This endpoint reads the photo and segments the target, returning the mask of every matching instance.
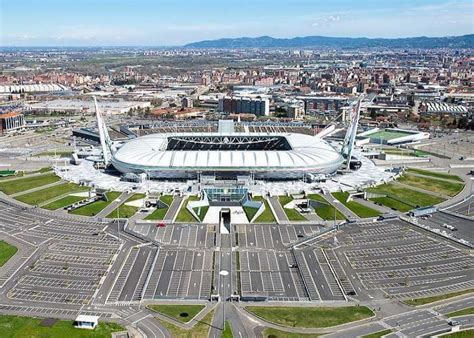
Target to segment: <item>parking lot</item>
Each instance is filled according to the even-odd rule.
[[[300,239],[316,234],[320,232],[321,227],[317,225],[281,225],[249,224],[247,225],[234,225],[235,232],[234,245],[244,248],[255,248],[282,249]]]
[[[143,298],[146,299],[210,299],[211,290],[213,267],[213,258],[214,252],[210,250],[198,249],[191,250],[167,249],[160,249],[157,254],[153,263],[150,277],[146,285]]]
[[[112,259],[119,247],[119,241],[112,236],[103,232],[104,224],[83,219],[79,219],[55,217],[30,209],[12,206],[2,202],[0,206],[0,221],[5,231],[16,235],[16,239],[11,237],[9,241],[19,248],[20,255],[15,255],[11,261],[15,266],[15,270],[2,269],[10,274],[0,276],[0,281],[7,282],[18,270],[19,273],[6,294],[9,299],[13,301],[31,304],[55,304],[84,305],[90,303],[101,278],[106,275],[108,266],[112,263]],[[22,261],[26,269],[17,270],[18,266]],[[38,252],[33,245],[42,243]]]
[[[167,224],[164,226],[157,226],[156,223],[134,223],[129,225],[129,230],[139,234],[144,237],[166,246],[181,247],[179,248],[196,247],[211,248],[215,246],[216,234],[215,225],[199,224],[198,225],[194,224],[190,225],[184,224]]]
[[[473,260],[466,249],[437,236],[418,229],[400,220],[383,222],[361,224],[348,226],[336,236],[338,243],[326,251],[334,251],[335,257],[344,268],[350,282],[355,286],[355,290],[359,294],[377,295],[377,291],[381,291],[388,297],[400,299],[417,298],[459,290],[474,286],[472,278],[473,272]]]
[[[309,300],[308,295],[303,285],[303,281],[296,267],[296,262],[290,251],[239,251],[239,258],[241,290],[241,294],[244,299],[251,299],[257,297],[264,297],[270,300],[285,300],[290,301]]]

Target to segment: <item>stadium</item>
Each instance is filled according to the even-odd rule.
[[[226,131],[215,133],[193,133],[153,134],[139,137],[128,142],[115,152],[111,157],[111,164],[122,173],[146,173],[150,178],[161,179],[192,179],[200,175],[213,175],[217,178],[233,178],[251,175],[258,179],[297,179],[309,174],[332,174],[340,167],[344,160],[342,156],[324,140],[316,136],[290,133],[240,133]]]

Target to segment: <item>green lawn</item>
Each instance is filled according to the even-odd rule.
[[[163,320],[159,320],[162,325],[167,329],[173,338],[194,338],[207,337],[212,323],[212,319],[214,314],[214,310],[212,310],[200,321],[195,324],[191,329],[187,330],[179,327]]]
[[[191,195],[193,196],[189,196],[187,200],[183,203],[176,217],[176,222],[196,223],[194,222],[198,221],[195,218],[186,208],[189,201],[198,201],[201,199],[197,196]]]
[[[196,214],[201,222],[204,220],[205,215],[206,215],[209,208],[209,206],[204,206],[202,207],[197,207],[193,208],[193,210]]]
[[[423,177],[406,174],[401,177],[397,180],[400,182],[408,185],[437,193],[449,196],[454,196],[460,192],[463,189],[464,185],[463,183],[458,183],[450,182],[433,178]]]
[[[14,246],[2,240],[0,242],[0,267],[4,265],[18,250],[17,247]]]
[[[168,316],[173,318],[181,322],[186,323],[195,317],[205,306],[203,305],[148,305],[147,307],[151,310]],[[185,312],[188,316],[182,316]]]
[[[251,222],[251,221],[259,209],[251,207],[247,207],[243,206],[243,209],[246,215],[249,222]]]
[[[422,175],[429,176],[437,178],[440,178],[463,182],[462,178],[458,177],[460,176],[445,173],[435,172],[430,171],[416,168],[409,168],[406,170],[409,174],[410,172],[415,173]]]
[[[46,167],[37,170],[28,172],[22,171],[17,171],[15,175],[9,176],[0,176],[0,180],[5,180],[14,179],[30,175],[31,174],[40,173],[44,173],[49,172],[53,169],[50,167]]]
[[[291,327],[320,328],[329,327],[372,317],[374,314],[370,309],[364,306],[332,307],[270,307],[250,306],[245,308],[250,312],[263,319],[281,325]]]
[[[66,194],[88,191],[89,189],[88,187],[80,186],[74,183],[64,183],[47,188],[39,190],[26,194],[15,197],[19,201],[32,205],[37,205],[60,196]]]
[[[346,192],[335,192],[331,194],[344,205],[358,216],[362,218],[375,217],[379,216],[381,213],[376,210],[373,209],[354,201],[352,201],[346,202],[347,198],[350,194]]]
[[[107,214],[106,218],[129,218],[133,216],[139,209],[138,207],[133,206],[125,205],[126,203],[145,198],[145,194],[138,193],[131,196],[108,215]]]
[[[323,204],[319,206],[315,209],[316,214],[321,218],[324,220],[334,220],[334,216],[336,212],[336,220],[344,220],[345,218],[343,214],[326,201],[323,197],[318,194],[309,194],[307,197],[308,199],[320,202]]]
[[[271,209],[267,201],[264,197],[260,196],[257,196],[253,197],[253,201],[254,200],[262,202],[265,204],[265,210],[259,215],[255,221],[255,223],[275,223],[276,221]]]
[[[374,198],[370,198],[371,201],[381,204],[387,207],[398,211],[405,212],[406,212],[414,208],[415,207],[402,202],[389,197],[376,197]]]
[[[468,289],[466,290],[434,296],[415,299],[405,300],[403,302],[408,305],[415,306],[417,306],[431,303],[447,299],[474,292],[474,289]]]
[[[160,196],[160,200],[167,205],[167,207],[155,209],[152,213],[145,218],[145,220],[163,220],[168,210],[170,205],[172,204],[174,197],[175,196],[169,195],[162,195],[164,196]]]
[[[32,156],[38,157],[45,156],[59,156],[64,158],[65,157],[70,157],[72,153],[72,151],[48,151],[44,152],[38,153]]]
[[[443,198],[423,193],[389,183],[390,184],[385,184],[375,187],[367,189],[368,192],[385,195],[401,201],[414,207],[419,206],[421,207],[435,205],[445,200]]]
[[[77,329],[73,327],[73,321],[69,320],[58,320],[55,324],[50,327],[44,326],[41,325],[42,319],[27,317],[12,316],[6,315],[2,315],[0,318],[0,334],[2,338],[25,338],[29,337],[40,338],[44,337],[49,338],[110,338],[112,332],[124,331],[125,329],[116,323],[100,322],[97,328],[93,330]]]
[[[379,331],[368,335],[364,335],[363,338],[379,338],[385,335],[387,335],[391,333],[393,331],[389,329],[381,331]]]
[[[467,329],[469,330],[465,330],[447,334],[442,336],[444,338],[444,337],[449,338],[472,338],[474,335],[474,329]]]
[[[99,200],[74,210],[70,213],[74,214],[86,216],[94,216],[102,210],[116,199],[121,195],[121,192],[117,192],[113,191],[111,192],[107,192],[106,195],[108,199],[107,201],[103,200]]]
[[[378,131],[368,135],[369,138],[372,138],[384,140],[389,140],[397,138],[407,136],[412,134],[400,131],[383,130],[379,130],[381,131]]]
[[[0,182],[0,190],[4,192],[5,194],[9,195],[20,192],[28,190],[56,182],[61,179],[53,173],[49,174],[40,175],[29,177],[27,176],[23,178],[10,181]]]
[[[447,314],[446,316],[449,317],[461,316],[468,315],[473,315],[474,313],[474,307],[469,307],[471,308],[468,308],[453,312]]]
[[[85,197],[73,196],[67,196],[65,197],[60,199],[52,202],[46,205],[42,206],[42,208],[50,210],[55,210],[66,207],[72,204],[80,201],[85,199]]]
[[[223,332],[222,333],[221,338],[231,338],[235,337],[233,335],[231,326],[229,321],[226,321],[225,323],[225,327]]]
[[[309,334],[295,333],[283,331],[272,328],[265,328],[263,331],[263,337],[266,338],[301,338],[299,337],[308,338],[313,338],[320,337],[320,335],[316,334]]]
[[[278,198],[281,205],[286,215],[290,221],[306,221],[307,219],[296,210],[294,209],[288,209],[283,207],[294,199],[290,196],[279,196]]]

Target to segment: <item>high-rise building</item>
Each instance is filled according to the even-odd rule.
[[[242,97],[224,97],[219,100],[219,111],[227,113],[246,113],[253,114],[257,116],[269,116],[269,99],[258,97]]]
[[[7,112],[9,113],[0,114],[0,135],[6,134],[8,132],[14,130],[23,128],[25,125],[24,115],[16,112]]]

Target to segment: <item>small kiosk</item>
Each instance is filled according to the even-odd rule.
[[[75,328],[88,329],[94,329],[98,325],[98,321],[99,317],[98,316],[82,315],[78,315],[73,324]]]

